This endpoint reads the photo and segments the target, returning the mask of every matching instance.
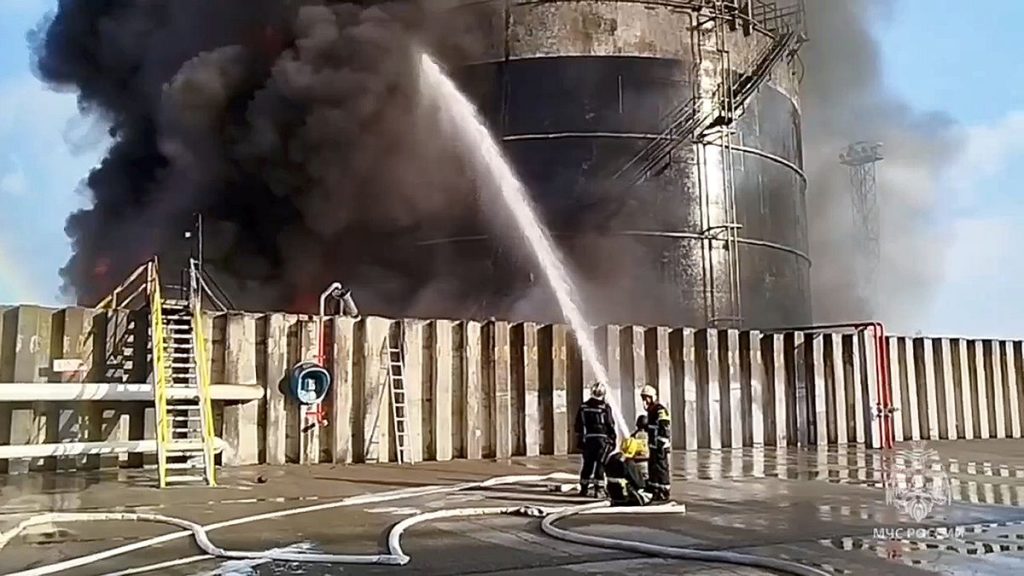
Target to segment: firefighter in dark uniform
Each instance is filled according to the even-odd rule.
[[[671,440],[671,422],[668,410],[661,403],[657,402],[657,392],[651,385],[645,385],[641,391],[641,398],[647,412],[648,439],[650,454],[648,465],[648,477],[647,486],[655,501],[666,501],[670,498],[671,482],[670,458]]]
[[[583,455],[583,464],[580,476],[580,496],[587,496],[591,488],[594,487],[594,497],[601,497],[605,491],[604,461],[609,451],[615,446],[616,438],[615,424],[610,406],[605,400],[606,388],[603,383],[597,382],[591,388],[591,397],[580,406],[575,423],[575,431],[577,438],[577,444]]]
[[[608,457],[605,463],[608,483],[607,488],[609,498],[613,506],[644,506],[651,502],[651,496],[645,490],[643,475],[640,466],[640,461],[647,457],[648,448],[646,438],[646,432],[637,432],[624,440],[620,452],[615,452]]]

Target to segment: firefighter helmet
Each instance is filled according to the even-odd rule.
[[[657,398],[657,393],[654,387],[650,385],[644,385],[641,390],[640,395],[642,398],[647,397],[653,400]]]
[[[592,397],[599,399],[604,399],[606,392],[606,387],[604,383],[600,382],[595,382],[591,387],[590,391]]]

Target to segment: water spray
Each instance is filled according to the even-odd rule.
[[[497,191],[504,206],[510,213],[536,261],[546,281],[553,291],[563,315],[574,334],[585,364],[590,367],[597,381],[607,384],[609,379],[606,369],[599,360],[591,326],[586,321],[566,268],[550,236],[538,218],[525,188],[473,104],[425,51],[421,56],[421,87],[424,94],[433,95],[442,103],[440,107],[455,129],[455,136],[464,149],[475,151],[472,166],[478,181],[485,184],[482,188]],[[612,404],[616,427],[621,435],[628,435],[629,428],[617,404]]]

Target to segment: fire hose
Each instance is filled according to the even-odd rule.
[[[411,559],[401,548],[401,537],[406,530],[420,523],[445,518],[493,515],[521,515],[543,518],[541,527],[545,534],[556,539],[594,547],[612,549],[658,557],[715,562],[764,568],[798,576],[826,576],[826,572],[788,561],[721,551],[706,551],[670,547],[588,535],[556,527],[556,522],[577,514],[650,514],[679,513],[679,506],[609,507],[607,502],[560,508],[546,508],[531,506],[468,508],[435,511],[406,518],[393,526],[387,538],[388,553],[356,555],[299,552],[284,550],[236,551],[219,548],[210,539],[207,533],[217,529],[271,519],[355,505],[376,503],[504,485],[573,479],[572,475],[556,473],[547,475],[505,476],[482,481],[442,486],[429,486],[356,496],[333,502],[254,515],[204,526],[184,519],[148,513],[47,513],[27,519],[0,535],[0,550],[27,528],[42,524],[90,521],[134,521],[160,523],[185,529],[95,553],[15,573],[19,576],[42,576],[80,567],[191,535],[197,545],[207,554],[125,571],[117,574],[135,574],[214,557],[228,559],[313,563],[407,565]]]

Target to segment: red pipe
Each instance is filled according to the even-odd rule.
[[[876,369],[876,392],[878,396],[878,405],[880,422],[881,442],[883,449],[892,449],[894,445],[894,433],[892,405],[892,391],[889,365],[890,361],[886,332],[882,322],[872,321],[870,322],[836,323],[802,327],[784,328],[780,330],[774,330],[770,332],[787,331],[794,332],[827,330],[845,328],[858,330],[871,330],[874,337],[877,353],[875,365]]]

